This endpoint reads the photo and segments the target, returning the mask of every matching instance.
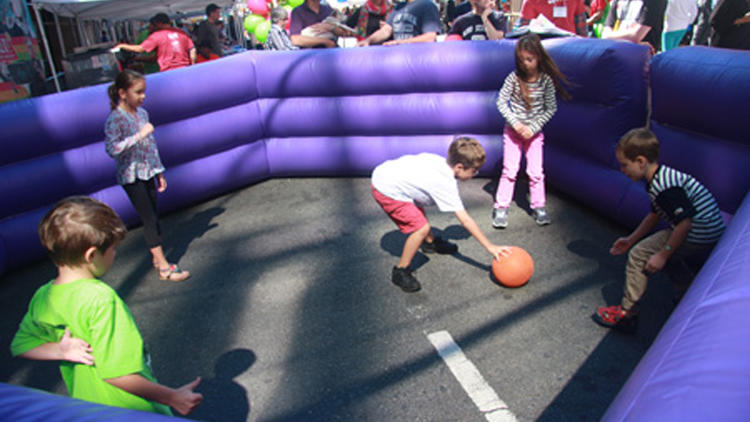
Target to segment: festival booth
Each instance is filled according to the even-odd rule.
[[[479,176],[492,177],[502,168],[501,129],[504,123],[494,103],[505,76],[514,68],[513,41],[443,43],[355,49],[308,50],[289,52],[249,52],[193,67],[147,76],[148,92],[145,108],[149,111],[171,188],[160,199],[160,210],[166,213],[269,178],[297,176],[367,176],[378,163],[407,153],[432,152],[444,155],[455,134],[474,135],[486,147],[488,159]],[[103,128],[109,109],[106,86],[96,86],[0,106],[0,143],[4,152],[0,157],[0,197],[0,273],[21,267],[44,256],[35,229],[45,212],[58,200],[72,194],[89,195],[110,204],[130,226],[137,222],[136,213],[115,180],[114,161],[104,153]],[[559,102],[559,110],[545,128],[545,167],[549,185],[618,222],[633,228],[650,208],[643,186],[620,174],[614,151],[617,140],[628,130],[647,123],[649,50],[637,44],[587,39],[553,39],[544,44],[570,82],[571,101]],[[714,191],[724,212],[735,214],[750,185],[748,154],[748,143],[740,136],[743,120],[737,119],[731,129],[695,134],[690,117],[668,118],[672,103],[661,98],[681,101],[680,108],[703,108],[705,97],[675,97],[654,88],[654,117],[667,152],[677,148],[690,171]],[[736,79],[733,83],[712,85],[712,98],[732,98],[738,113],[747,108],[749,99],[738,97],[750,79],[750,74],[725,70]],[[746,254],[729,254],[700,274],[740,280],[742,272],[724,275],[728,266],[749,271]],[[739,369],[719,376],[744,393],[748,392],[747,362],[731,358],[728,345],[724,364]],[[656,56],[652,78],[671,78],[669,71],[681,74],[681,65],[667,66],[679,51]],[[730,184],[715,174],[724,171],[724,164],[702,165],[717,144],[735,172]],[[746,218],[736,217],[729,229],[739,240],[750,241]],[[705,298],[691,293],[677,311],[697,314]],[[732,51],[725,67],[747,70],[748,62]],[[710,58],[714,50],[685,49],[699,63]],[[671,79],[676,94],[683,95],[692,80],[686,76],[682,85]],[[726,319],[741,328],[748,319],[739,311]],[[724,299],[747,303],[739,291],[723,291]],[[663,388],[685,388],[699,378],[664,384]],[[745,405],[744,414],[750,414],[750,402],[744,401],[724,408],[733,412]],[[707,330],[716,335],[721,334],[713,325],[694,327],[696,336]],[[663,335],[681,337],[681,330],[665,328]],[[626,404],[639,404],[638,397],[626,395]],[[686,409],[701,402],[680,403]],[[656,411],[670,409],[648,403]],[[721,117],[718,111],[703,117]]]
[[[55,32],[59,47],[63,54],[62,64],[65,75],[66,87],[70,89],[100,83],[106,80],[112,80],[117,71],[116,59],[108,50],[117,40],[124,39],[134,40],[140,26],[157,13],[165,13],[171,17],[185,17],[196,12],[202,13],[208,3],[203,0],[171,0],[167,3],[149,0],[28,0],[27,2],[34,10],[38,29],[44,26],[39,10],[44,10],[54,15]],[[76,29],[77,48],[66,52],[66,46],[63,41],[60,17],[70,18],[74,20]],[[40,31],[40,37],[43,44],[47,61],[58,93],[64,89],[53,60],[48,38],[47,31]],[[233,0],[212,0],[213,3],[225,8],[231,8],[234,14]],[[19,4],[27,3],[21,0],[0,0],[0,4],[5,8],[4,3]],[[107,42],[97,43],[102,31],[111,39]],[[0,60],[2,60],[2,43],[0,43]],[[0,84],[0,102],[2,102],[2,88]],[[0,35],[2,35],[2,24],[0,24]]]

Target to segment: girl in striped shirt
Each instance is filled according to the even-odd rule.
[[[543,152],[544,136],[541,130],[557,110],[556,91],[567,100],[569,95],[561,84],[567,81],[555,63],[544,49],[538,36],[533,33],[518,39],[515,50],[516,70],[507,76],[499,93],[497,107],[506,122],[503,133],[503,169],[496,194],[493,215],[493,228],[505,228],[508,224],[508,208],[512,199],[516,177],[520,165],[521,151],[525,152],[527,174],[529,178],[530,204],[535,214],[536,223],[541,226],[552,223],[545,209],[546,203],[543,164]]]

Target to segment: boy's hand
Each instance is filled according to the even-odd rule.
[[[166,178],[162,175],[164,174],[161,174],[157,175],[157,192],[161,193],[164,192],[167,188],[167,183]]]
[[[626,237],[621,237],[616,240],[613,245],[609,251],[611,255],[620,255],[628,251],[632,245],[630,240]]]
[[[193,411],[202,401],[203,397],[201,393],[196,393],[193,391],[201,381],[201,377],[197,377],[195,380],[175,390],[175,393],[172,400],[169,404],[172,407],[179,413],[183,415],[187,415]]]
[[[500,257],[506,257],[510,254],[511,250],[509,246],[508,246],[491,245],[489,249],[490,252],[493,256],[493,258],[499,261]]]
[[[650,257],[645,266],[644,269],[647,273],[655,273],[663,269],[667,261],[667,257],[661,252],[657,252]]]
[[[142,140],[149,136],[149,135],[153,133],[154,129],[154,127],[151,123],[147,123],[143,126],[142,126],[138,133],[139,138]]]
[[[63,336],[59,342],[59,345],[62,356],[62,360],[84,364],[90,366],[94,364],[94,358],[92,354],[93,350],[91,346],[82,339],[73,338],[69,330],[66,328]]]

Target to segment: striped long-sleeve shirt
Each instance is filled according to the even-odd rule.
[[[288,34],[285,29],[279,26],[280,25],[273,24],[268,34],[266,42],[264,46],[266,50],[296,50],[300,48],[294,45],[293,45]]]
[[[543,127],[557,111],[557,107],[554,84],[550,76],[542,72],[536,82],[527,83],[531,101],[531,110],[527,109],[521,93],[520,81],[515,72],[511,72],[506,78],[499,92],[497,103],[498,109],[508,125],[512,126],[519,122],[523,123],[531,129],[534,134],[539,133]]]
[[[699,243],[703,244],[716,242],[724,232],[725,226],[717,203],[710,191],[692,176],[661,164],[647,188],[652,205],[652,210],[658,215],[663,218],[673,227],[686,218],[692,218],[691,227],[686,240],[692,243]]]

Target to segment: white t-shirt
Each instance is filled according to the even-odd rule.
[[[414,203],[419,206],[437,205],[438,209],[443,212],[453,212],[465,209],[459,194],[455,172],[447,163],[445,157],[430,153],[423,153],[416,155],[406,155],[396,159],[386,161],[375,168],[372,175],[372,185],[381,193],[390,198],[401,201]]]
[[[686,29],[695,20],[698,11],[697,0],[669,0],[666,8],[664,24],[664,31],[667,32],[682,30]]]

